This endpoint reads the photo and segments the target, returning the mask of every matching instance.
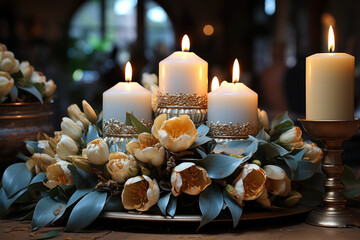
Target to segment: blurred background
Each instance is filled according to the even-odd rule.
[[[133,67],[135,81],[140,81],[142,72],[158,73],[158,63],[174,51],[181,49],[181,38],[185,33],[190,36],[191,50],[209,63],[209,86],[212,78],[216,76],[221,80],[231,80],[233,60],[238,57],[241,68],[241,80],[259,94],[259,106],[267,110],[271,118],[280,112],[288,109],[294,119],[305,115],[305,58],[314,53],[327,52],[327,36],[329,25],[335,28],[336,52],[345,52],[355,56],[356,116],[360,117],[359,103],[360,53],[360,1],[354,0],[210,0],[162,0],[30,0],[0,0],[0,42],[6,44],[19,60],[28,60],[35,68],[54,80],[57,86],[54,110],[54,126],[58,127],[62,116],[66,115],[66,107],[72,103],[80,104],[82,99],[86,99],[94,108],[101,110],[103,92],[120,81],[124,81],[124,64],[130,60]],[[359,139],[350,143],[347,159],[354,162],[359,158]]]

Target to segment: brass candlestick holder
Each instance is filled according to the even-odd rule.
[[[340,179],[344,169],[340,154],[343,152],[342,143],[343,141],[351,138],[358,131],[360,123],[359,119],[351,121],[313,120],[299,119],[303,126],[306,132],[310,134],[314,139],[322,141],[324,144],[323,148],[324,154],[322,169],[325,173],[327,178],[324,184],[326,192],[323,201],[323,205],[309,213],[306,222],[313,225],[324,227],[337,227],[360,226],[360,216],[358,216],[346,207],[346,199],[342,192],[344,188],[344,185]]]

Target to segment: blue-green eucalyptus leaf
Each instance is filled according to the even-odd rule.
[[[122,202],[121,195],[111,195],[107,200],[105,205],[103,209],[103,211],[124,211],[124,208]]]
[[[317,165],[309,161],[297,161],[297,169],[294,171],[294,175],[292,180],[297,181],[301,181],[306,180],[310,178],[316,173],[318,168]]]
[[[30,146],[34,151],[38,153],[42,153],[42,151],[38,146],[38,142],[36,141],[24,141],[25,143],[26,144]]]
[[[29,190],[44,191],[46,191],[48,188],[45,186],[44,186],[43,182],[46,178],[46,173],[41,173],[37,175],[31,180],[31,181],[28,187]]]
[[[41,199],[40,200],[36,206],[31,224],[32,230],[37,230],[55,221],[62,216],[63,212],[64,213],[66,208],[66,204],[63,202],[59,202],[49,197],[45,197]]]
[[[16,101],[18,97],[18,89],[16,85],[13,85],[13,86],[10,91],[9,93],[10,97],[12,103],[16,102]]]
[[[223,194],[224,200],[226,204],[229,208],[230,212],[232,216],[233,222],[233,228],[235,228],[238,224],[243,212],[243,209],[230,198],[225,191],[226,190],[223,190]]]
[[[172,195],[171,194],[170,199],[168,205],[166,209],[167,214],[173,218],[176,212],[177,204],[177,197],[175,197]]]
[[[21,153],[18,153],[16,156],[17,158],[25,162],[30,158]]]
[[[93,191],[92,189],[77,189],[68,201],[66,206],[68,207],[75,203],[76,202],[84,196],[89,193]]]
[[[194,149],[199,153],[202,158],[206,157],[207,155],[202,149],[198,148]]]
[[[270,136],[264,129],[263,127],[258,133],[256,137],[257,139],[262,140],[268,142],[269,142],[270,138]]]
[[[35,183],[42,182],[43,182],[43,181],[46,177],[46,173],[41,173],[37,175],[31,180],[30,185]]]
[[[303,157],[303,155],[308,151],[305,149],[301,149],[301,150],[294,155],[294,156],[297,161],[301,161]]]
[[[210,129],[209,128],[209,127],[204,124],[202,124],[197,128],[198,134],[198,136],[203,136],[201,135],[205,136],[207,135]]]
[[[202,166],[206,169],[206,170],[210,178],[219,179],[225,178],[232,174],[240,165],[248,159],[245,157],[241,158],[237,158],[224,155],[220,154],[211,154],[207,156],[202,160],[197,163]]]
[[[90,142],[94,140],[99,138],[99,135],[96,129],[93,125],[92,123],[91,125],[89,125],[88,131],[86,135],[85,146]]]
[[[18,85],[18,88],[24,91],[28,92],[34,96],[42,103],[43,103],[43,99],[41,94],[37,88],[35,86],[31,85],[27,87],[23,87]]]
[[[245,139],[247,140],[243,140],[229,141],[217,144],[213,150],[214,153],[224,153],[229,155],[231,154],[235,154],[242,155],[249,146],[254,143],[254,140],[252,139]],[[256,146],[257,144],[257,140],[255,144]]]
[[[205,189],[205,190],[200,193],[199,200],[199,204],[200,210],[202,214],[202,219],[199,228],[210,222],[216,218],[219,214],[221,211],[223,204],[224,200],[222,192],[218,184],[212,184]]]
[[[22,189],[26,188],[29,184],[31,180],[32,176],[31,172],[27,168],[25,163],[15,163],[7,168],[3,174],[2,181],[2,185],[8,197],[9,198],[10,198],[16,194],[16,193]]]
[[[166,216],[167,211],[167,207],[170,199],[171,193],[172,192],[170,192],[166,194],[160,198],[159,199],[157,203],[158,206],[163,215]]]
[[[25,188],[16,193],[13,197],[9,198],[8,198],[6,193],[3,187],[2,189],[1,187],[0,192],[0,216],[3,216],[7,214],[11,205],[23,194],[28,190]]]
[[[212,138],[205,136],[198,136],[196,140],[194,142],[189,148],[190,149],[192,149],[204,144],[213,140]]]
[[[90,224],[96,219],[103,209],[106,202],[107,196],[106,192],[95,191],[88,194],[79,201],[75,206],[70,215],[65,231],[78,231],[86,227]]]
[[[75,185],[77,189],[90,189],[94,188],[97,183],[97,179],[95,175],[93,174],[87,173],[76,167],[70,164],[67,166],[71,173],[73,177]]]

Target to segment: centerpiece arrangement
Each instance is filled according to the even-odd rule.
[[[133,214],[163,215],[165,219],[183,215],[201,215],[200,227],[217,218],[232,218],[234,228],[238,225],[243,213],[257,208],[268,209],[295,208],[301,205],[316,206],[322,201],[324,192],[323,183],[325,177],[320,168],[323,152],[315,143],[302,141],[302,133],[285,112],[275,117],[270,124],[266,112],[258,109],[258,95],[239,81],[240,68],[237,59],[234,63],[232,83],[224,83],[207,95],[207,63],[189,51],[189,42],[186,36],[183,52],[177,52],[160,62],[159,88],[156,77],[146,75],[143,84],[146,88],[131,82],[131,64],[126,65],[126,83],[120,83],[103,93],[103,112],[98,115],[87,102],[83,101],[83,111],[75,104],[68,107],[68,117],[62,118],[61,131],[54,132],[53,136],[39,134],[38,141],[27,142],[27,148],[32,156],[19,155],[25,162],[12,165],[4,173],[0,190],[0,215],[16,219],[32,219],[31,226],[33,231],[52,223],[66,221],[66,231],[78,231],[86,227],[100,215],[110,211],[118,211]],[[152,120],[152,108],[157,116]],[[346,174],[352,178],[351,171]]]

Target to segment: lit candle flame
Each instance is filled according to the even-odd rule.
[[[332,27],[330,24],[328,35],[328,48],[329,52],[334,52],[335,47],[335,43],[334,32]]]
[[[217,77],[216,76],[212,79],[211,90],[212,91],[213,91],[217,89],[218,87],[219,89],[219,81]]]
[[[125,81],[127,82],[131,82],[132,78],[132,67],[130,63],[131,62],[127,62],[125,68]]]
[[[232,81],[233,83],[237,83],[239,81],[240,75],[240,67],[239,63],[237,59],[235,59],[233,66],[233,70]]]
[[[187,51],[185,52],[189,51],[190,47],[190,42],[189,37],[185,34],[182,39],[182,51]]]

